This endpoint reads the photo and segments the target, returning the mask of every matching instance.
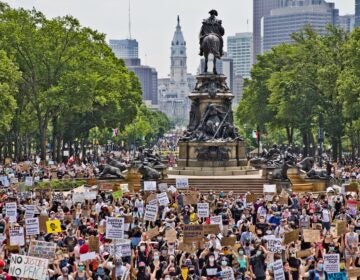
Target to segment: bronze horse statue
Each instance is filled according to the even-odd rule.
[[[216,64],[216,60],[221,58],[220,53],[220,49],[221,43],[219,37],[215,34],[210,34],[203,38],[201,47],[202,47],[204,53],[205,63],[204,73],[208,73],[208,59],[210,54],[213,54],[213,74],[217,75]]]

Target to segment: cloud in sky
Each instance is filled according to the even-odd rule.
[[[188,72],[195,74],[199,63],[198,48],[198,36],[202,19],[207,17],[209,9],[217,9],[226,31],[226,35],[232,35],[238,32],[252,31],[252,0],[134,0],[130,0],[131,6],[132,30],[132,37],[139,41],[139,54],[143,64],[155,67],[159,73],[159,77],[166,77],[169,72],[170,64],[170,44],[175,28],[177,15],[180,15],[181,24],[184,36],[187,42]],[[107,40],[128,38],[128,0],[10,0],[6,1],[10,6],[30,9],[34,7],[49,17],[71,15],[79,19],[82,25],[88,26],[101,32],[107,34]],[[332,0],[340,10],[340,14],[353,14],[355,9],[355,0]]]

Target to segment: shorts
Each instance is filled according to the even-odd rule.
[[[330,231],[331,225],[331,223],[329,222],[322,222],[323,228],[324,228],[328,231]]]
[[[345,249],[345,257],[346,259],[351,258],[354,260],[356,259],[358,254],[356,253],[358,252],[352,252],[352,254],[349,250]]]

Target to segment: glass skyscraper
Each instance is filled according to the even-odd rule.
[[[138,44],[137,40],[133,39],[124,39],[122,40],[109,40],[110,47],[111,47],[117,58],[126,59],[134,59],[138,58]]]
[[[360,27],[360,0],[356,0],[355,5],[355,25],[356,27]]]

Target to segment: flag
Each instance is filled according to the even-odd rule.
[[[253,130],[252,132],[252,136],[254,139],[258,139],[258,135],[259,137],[258,132],[257,130]]]
[[[113,130],[113,137],[116,137],[118,134],[118,130],[119,129],[115,128]]]

